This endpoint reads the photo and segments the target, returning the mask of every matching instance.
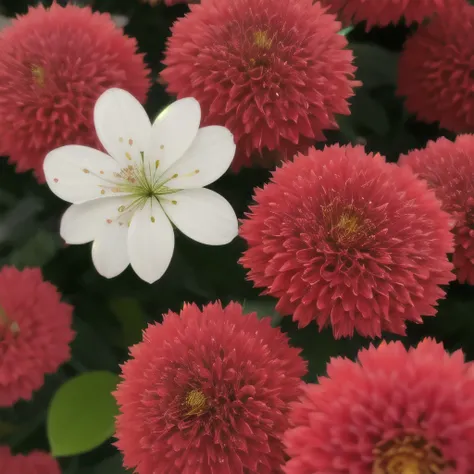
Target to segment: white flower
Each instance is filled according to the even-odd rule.
[[[230,204],[218,194],[203,187],[215,181],[228,169],[235,153],[233,137],[229,130],[220,126],[210,126],[199,129],[201,115],[199,103],[193,98],[178,100],[163,111],[152,124],[140,103],[128,92],[118,89],[110,89],[99,98],[94,108],[94,121],[98,137],[108,154],[85,146],[69,145],[51,151],[45,158],[44,169],[47,183],[53,192],[62,199],[73,204],[62,217],[60,232],[62,237],[68,244],[81,244],[93,241],[92,258],[98,272],[108,279],[117,276],[130,264],[139,277],[150,283],[159,279],[169,266],[174,248],[174,233],[170,221],[183,233],[197,242],[213,245],[223,245],[233,240],[238,231],[237,218]]]

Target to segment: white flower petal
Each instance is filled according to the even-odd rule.
[[[107,225],[103,225],[101,233],[96,237],[92,246],[92,259],[98,273],[106,278],[112,278],[123,272],[129,264],[129,257],[127,253],[127,239],[128,229],[127,225],[120,225],[121,222],[114,220]]]
[[[117,164],[111,157],[97,150],[88,147],[77,145],[67,145],[51,151],[45,158],[43,167],[47,183],[53,193],[64,200],[73,203],[78,203],[94,199],[109,194],[100,186],[105,184],[104,178],[113,179],[113,172],[119,171]]]
[[[161,202],[164,209],[168,216],[180,231],[192,239],[203,244],[214,245],[223,245],[229,243],[237,236],[238,230],[238,222],[234,211],[230,204],[221,196],[213,191],[206,189],[190,189],[167,195]]]
[[[236,148],[232,134],[227,128],[219,126],[210,126],[199,129],[195,139],[190,147],[180,159],[164,173],[163,180],[177,175],[177,177],[170,180],[167,186],[176,189],[185,189],[203,187],[215,181],[224,174],[229,167],[233,159]]]
[[[153,169],[158,168],[158,172],[164,172],[181,157],[191,145],[197,134],[201,118],[201,112],[199,103],[193,98],[184,98],[173,103],[160,113],[153,124],[149,145],[145,154],[145,158]]]
[[[137,211],[134,215],[129,229],[128,242],[128,252],[132,267],[139,277],[148,283],[152,283],[159,279],[166,271],[170,263],[174,249],[174,234],[172,226],[157,200],[149,200],[146,204],[143,209]]]
[[[151,124],[146,112],[138,100],[132,95],[126,91],[114,88],[103,93],[96,102],[94,110],[94,121],[97,134],[99,139],[106,150],[122,167],[128,165],[132,162],[141,163],[141,153],[146,151],[150,136]]]
[[[81,244],[93,241],[97,237],[101,234],[103,227],[109,224],[108,220],[115,220],[120,214],[119,208],[126,205],[130,202],[130,198],[114,197],[104,199],[97,199],[79,204],[75,204],[69,207],[63,216],[61,221],[60,232],[61,237],[69,244]]]

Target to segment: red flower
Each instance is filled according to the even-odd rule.
[[[50,9],[40,5],[13,22],[12,26],[3,29],[0,34],[0,123],[1,153],[9,156],[19,172],[33,169],[40,182],[44,182],[43,159],[49,151],[66,144],[98,145],[92,118],[94,104],[103,91],[113,87],[125,89],[133,94],[141,101],[145,99],[149,83],[142,55],[136,54],[136,41],[124,36],[122,30],[115,26],[109,15],[94,13],[90,9],[70,5],[64,8],[54,3]]]
[[[312,0],[204,0],[201,5],[191,5],[191,13],[174,24],[168,45],[162,78],[168,85],[168,90],[179,97],[194,96],[201,104],[204,125],[224,125],[233,133],[238,146],[233,165],[234,169],[250,165],[261,154],[275,150],[282,152],[275,157],[291,158],[298,149],[306,150],[317,140],[324,140],[323,129],[337,128],[335,114],[349,114],[347,99],[353,95],[353,87],[359,84],[352,80],[355,68],[352,64],[353,57],[345,38],[337,33],[342,26],[317,3],[313,4]]]
[[[428,186],[434,190],[444,209],[455,218],[456,224],[453,230],[455,237],[455,246],[453,262],[457,272],[458,280],[462,283],[467,282],[474,286],[474,135],[460,135],[454,143],[442,137],[435,142],[429,142],[424,150],[415,150],[404,156],[400,156],[399,165],[408,166],[421,178],[428,182]]]
[[[284,459],[281,437],[288,426],[287,415],[289,402],[296,400],[301,393],[300,379],[306,372],[306,364],[298,355],[300,350],[289,347],[287,337],[277,329],[272,328],[268,318],[259,321],[255,313],[243,316],[241,306],[233,302],[224,308],[217,303],[206,305],[201,312],[195,305],[185,305],[180,314],[168,313],[161,324],[150,325],[144,334],[143,342],[131,348],[132,359],[123,366],[123,381],[118,387],[116,395],[121,411],[117,421],[117,445],[123,451],[125,465],[140,474],[271,474],[280,473]]]
[[[367,337],[380,336],[382,330],[405,334],[405,321],[422,322],[421,315],[431,316],[436,313],[435,304],[446,293],[438,286],[448,283],[453,277],[446,253],[453,249],[449,215],[440,209],[440,204],[431,191],[408,170],[389,164],[379,155],[366,155],[362,147],[345,147],[333,146],[321,151],[311,149],[308,156],[300,155],[274,172],[272,182],[256,192],[254,205],[241,226],[241,236],[248,242],[249,248],[241,259],[243,266],[250,269],[249,277],[257,287],[265,288],[264,293],[280,298],[276,309],[282,314],[291,314],[302,328],[315,319],[320,328],[332,324],[335,337],[351,336],[354,330]]]
[[[5,446],[0,446],[0,464],[1,472],[7,474],[62,474],[58,462],[47,453],[39,451],[33,451],[26,455],[12,455],[9,448]]]
[[[454,8],[425,25],[420,27],[414,35],[407,40],[399,62],[398,93],[406,98],[406,107],[409,112],[416,114],[418,119],[428,122],[439,122],[441,127],[457,132],[465,132],[474,130],[474,67],[472,59],[474,55],[474,7],[467,6],[463,8]]]
[[[320,0],[323,5],[329,7],[329,11],[333,13],[338,13],[345,24],[357,23],[367,21],[367,29],[377,25],[382,26],[386,26],[392,23],[397,24],[403,18],[408,25],[416,22],[420,23],[427,18],[438,14],[442,17],[453,9],[458,8],[464,4],[465,0],[354,0]]]
[[[290,416],[292,427],[285,433],[285,443],[291,459],[284,469],[286,474],[311,474],[316,473],[337,474],[433,473],[454,474],[471,474],[474,463],[474,374],[472,363],[465,363],[462,352],[458,351],[451,355],[445,352],[443,346],[430,339],[425,339],[417,347],[406,350],[400,341],[360,350],[357,363],[340,357],[331,360],[327,367],[328,376],[319,378],[319,384],[308,385],[301,400],[294,404]]]
[[[22,399],[29,400],[34,392],[44,384],[44,375],[56,372],[59,366],[71,357],[69,345],[74,335],[71,327],[73,307],[60,301],[60,295],[53,285],[44,281],[40,269],[27,269],[20,271],[12,267],[3,267],[0,271],[0,407],[10,406]]]

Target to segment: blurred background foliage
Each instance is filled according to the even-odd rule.
[[[30,403],[20,402],[11,409],[0,411],[0,444],[10,444],[16,452],[26,452],[34,448],[50,450],[60,458],[65,474],[124,474],[121,458],[112,444],[114,405],[110,393],[115,385],[120,363],[126,359],[129,346],[140,340],[142,330],[148,322],[159,321],[168,310],[179,311],[184,302],[206,303],[219,298],[225,303],[234,300],[242,302],[248,311],[257,311],[262,318],[268,316],[288,334],[293,344],[302,348],[311,370],[306,380],[313,381],[324,372],[329,358],[338,355],[353,357],[360,347],[368,345],[368,341],[358,337],[335,341],[330,330],[319,332],[315,324],[301,330],[288,318],[281,318],[274,310],[274,301],[262,297],[245,279],[245,271],[236,263],[245,245],[238,239],[226,247],[206,247],[179,235],[171,266],[163,278],[151,286],[138,279],[130,269],[115,279],[107,280],[99,276],[92,265],[89,245],[66,246],[58,235],[59,220],[67,205],[52,194],[46,186],[39,185],[30,173],[16,174],[14,168],[3,158],[0,162],[0,263],[18,266],[40,266],[46,279],[58,286],[65,299],[75,306],[74,326],[77,336],[72,345],[72,359],[56,374],[47,378],[46,383]],[[357,143],[366,145],[367,150],[384,154],[391,161],[396,161],[400,153],[425,145],[428,140],[450,135],[436,126],[420,123],[406,113],[402,101],[395,93],[398,54],[411,30],[402,25],[365,32],[365,25],[358,25],[347,34],[358,67],[357,78],[364,83],[351,101],[352,116],[340,118],[340,130],[327,133],[328,143]],[[173,22],[189,10],[186,5],[152,7],[137,0],[91,0],[74,3],[90,4],[94,10],[119,15],[126,34],[135,37],[153,73],[153,83],[146,106],[151,117],[173,100],[157,80],[166,40]],[[474,292],[469,286],[453,283],[448,290],[448,298],[442,302],[437,318],[426,318],[423,325],[410,325],[405,344],[416,344],[422,337],[431,336],[445,343],[448,350],[463,349],[469,359],[474,359]],[[247,169],[237,174],[228,174],[211,186],[228,199],[240,217],[251,201],[253,187],[262,185],[269,177],[269,170]],[[0,13],[9,18],[22,13],[37,2],[24,0],[0,0]]]

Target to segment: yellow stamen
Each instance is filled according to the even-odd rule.
[[[268,36],[268,32],[263,30],[258,30],[253,33],[253,44],[257,47],[263,49],[268,50],[271,48],[272,44],[272,39]]]
[[[187,394],[184,405],[188,411],[184,414],[187,416],[197,415],[198,416],[202,414],[206,411],[207,405],[207,401],[205,395],[200,390],[194,389]]]
[[[31,67],[31,71],[34,82],[40,87],[43,88],[45,85],[45,72],[43,67],[33,64]]]
[[[452,464],[445,461],[440,450],[420,436],[407,435],[380,443],[374,450],[375,460],[372,469],[372,474],[441,474],[449,467],[456,467]]]

